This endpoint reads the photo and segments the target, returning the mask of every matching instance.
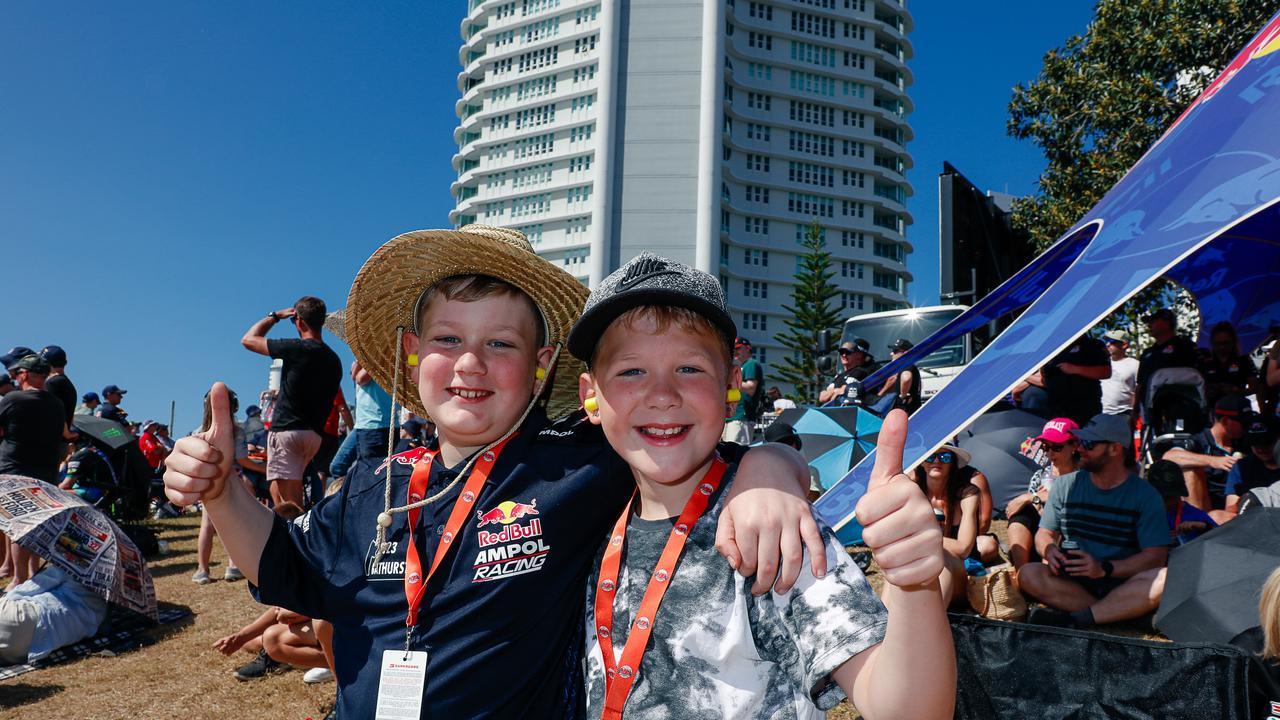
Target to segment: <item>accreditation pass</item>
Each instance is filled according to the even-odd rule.
[[[384,650],[381,667],[375,716],[377,720],[416,720],[420,718],[428,654],[424,651],[407,652],[403,650]]]

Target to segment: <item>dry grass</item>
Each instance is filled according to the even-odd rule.
[[[170,543],[169,554],[151,563],[159,602],[190,607],[195,617],[151,632],[152,645],[114,657],[91,657],[29,673],[0,683],[0,717],[35,720],[92,718],[97,719],[272,717],[287,720],[324,716],[333,699],[334,684],[304,685],[301,671],[292,671],[249,682],[236,681],[231,674],[235,667],[253,658],[244,651],[228,659],[212,648],[212,642],[252,621],[264,609],[250,599],[245,582],[218,582],[200,587],[189,580],[195,568],[195,546],[199,517],[186,516],[163,522],[162,538]],[[226,556],[219,543],[215,543],[212,575],[220,579]]]
[[[247,682],[236,681],[231,670],[252,657],[243,652],[227,659],[211,648],[214,641],[253,620],[263,609],[249,598],[245,582],[221,582],[199,587],[189,580],[195,566],[195,543],[199,517],[186,516],[163,522],[162,538],[171,543],[168,555],[151,563],[159,602],[190,607],[195,617],[152,632],[153,644],[112,658],[90,657],[0,682],[0,716],[15,720],[61,718],[141,719],[146,718],[251,718],[273,716],[281,720],[324,716],[333,701],[334,684],[305,685],[298,670]],[[1106,632],[1145,639],[1164,639],[1137,623],[1108,627]],[[850,720],[861,717],[849,703],[843,703],[827,715],[832,720]],[[220,578],[226,559],[220,544],[215,543],[212,575]],[[884,580],[874,564],[867,577],[878,592]],[[992,529],[1002,540],[1006,539],[1004,522],[995,522]]]

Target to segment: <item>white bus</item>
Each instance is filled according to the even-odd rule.
[[[841,343],[861,338],[868,342],[878,364],[889,360],[889,346],[899,338],[904,338],[916,345],[963,313],[969,307],[961,305],[948,305],[915,308],[872,313],[855,316],[846,321],[841,336]],[[976,354],[973,337],[967,334],[920,360],[917,364],[921,374],[922,398],[927,400],[941,390]],[[864,394],[875,391],[871,388],[863,388]]]

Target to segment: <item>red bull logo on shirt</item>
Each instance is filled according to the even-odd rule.
[[[544,566],[550,549],[542,538],[542,520],[536,516],[522,523],[526,517],[539,515],[534,498],[528,503],[507,500],[487,511],[477,511],[477,527],[498,526],[493,530],[479,530],[478,535],[479,552],[474,564],[475,574],[472,582],[485,582],[537,571]]]
[[[375,470],[375,476],[381,474],[389,467],[391,462],[410,467],[418,463],[429,451],[424,447],[420,447],[393,455],[382,462]]]

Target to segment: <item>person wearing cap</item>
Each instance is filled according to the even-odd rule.
[[[43,348],[39,354],[50,364],[50,373],[45,384],[45,389],[57,397],[64,405],[66,409],[66,423],[70,428],[79,396],[75,386],[66,374],[65,369],[68,361],[66,352],[60,346],[50,345]],[[72,435],[66,439],[75,439]]]
[[[139,447],[152,470],[157,470],[169,453],[169,449],[159,438],[156,432],[160,424],[154,420],[146,420],[141,427],[141,432],[138,436]]]
[[[1229,517],[1238,514],[1241,498],[1250,491],[1280,483],[1280,461],[1277,457],[1277,438],[1280,433],[1280,420],[1273,416],[1253,415],[1249,421],[1243,440],[1249,451],[1228,472],[1224,490],[1226,497],[1224,510]]]
[[[837,351],[842,369],[819,394],[819,404],[825,404],[839,398],[844,398],[841,404],[856,404],[857,398],[852,396],[858,385],[874,368],[874,361],[869,342],[861,337],[843,341]]]
[[[1189,490],[1188,502],[1210,513],[1220,523],[1230,519],[1232,514],[1225,512],[1227,475],[1244,454],[1239,452],[1246,428],[1252,419],[1251,407],[1242,396],[1228,395],[1219,399],[1213,409],[1214,423],[1193,437],[1187,447],[1172,447],[1161,458],[1176,462],[1183,470]]]
[[[1263,394],[1257,370],[1250,358],[1240,353],[1238,339],[1234,326],[1227,320],[1214,325],[1210,332],[1210,354],[1202,359],[1199,369],[1204,379],[1206,400],[1212,407],[1218,399],[1227,395],[1237,395],[1262,399]]]
[[[1042,511],[1055,479],[1079,470],[1079,457],[1076,439],[1072,433],[1080,428],[1071,418],[1053,418],[1045,423],[1040,434],[1033,439],[1046,452],[1049,464],[1033,473],[1029,481],[1027,492],[1015,497],[1006,507],[1008,545],[1010,562],[1018,569],[1028,562],[1041,560],[1035,549],[1034,537],[1039,527]]]
[[[0,355],[0,366],[7,368],[14,364],[17,360],[25,356],[38,354],[34,350],[25,346],[15,346],[3,355]]]
[[[825,554],[832,569],[824,578],[805,573],[791,592],[755,597],[715,552],[715,526],[738,462],[717,452],[726,402],[737,400],[730,340],[736,331],[716,279],[686,265],[645,252],[603,280],[591,295],[567,345],[588,366],[578,386],[591,423],[599,424],[636,479],[637,496],[616,518],[588,586],[586,702],[588,717],[668,718],[676,708],[681,717],[817,718],[821,693],[842,691],[868,719],[896,716],[909,704],[913,718],[950,718],[954,697],[953,647],[937,582],[943,551],[926,503],[905,477],[880,465],[858,510],[867,543],[886,574],[885,612],[844,547],[827,529]],[[900,465],[906,415],[895,412],[882,427],[878,452]],[[766,431],[783,441],[795,436],[777,421]],[[914,680],[919,674],[931,678],[923,687]],[[888,484],[889,475],[898,475],[903,482]]]
[[[115,421],[128,426],[127,413],[119,407],[124,395],[127,391],[111,383],[102,389],[102,401],[95,410],[95,415],[100,418]]]
[[[323,341],[322,332],[327,310],[324,301],[314,296],[304,296],[288,308],[271,312],[253,324],[241,339],[242,346],[255,353],[283,361],[280,388],[267,438],[267,477],[274,503],[290,501],[304,506],[303,478],[308,466],[321,450],[325,427],[340,389],[342,363],[336,353]],[[295,325],[298,339],[267,339],[268,332],[283,319]]]
[[[1103,341],[1110,359],[1111,372],[1110,376],[1101,380],[1102,402],[1102,412],[1112,415],[1124,415],[1133,419],[1137,403],[1136,387],[1139,361],[1127,355],[1127,351],[1130,345],[1130,336],[1124,330],[1110,330],[1103,334]]]
[[[92,416],[96,415],[96,409],[100,404],[100,398],[97,392],[87,392],[81,398],[81,403],[77,407],[75,411],[75,415]]]
[[[408,232],[381,246],[356,274],[346,308],[346,339],[362,366],[401,404],[437,423],[438,450],[419,448],[384,459],[362,458],[351,468],[341,489],[291,524],[277,519],[237,482],[228,482],[232,438],[225,386],[215,383],[210,395],[215,411],[209,432],[180,440],[167,462],[166,494],[180,505],[202,502],[259,601],[332,621],[339,717],[374,717],[385,658],[401,663],[407,648],[425,684],[411,716],[561,718],[581,695],[581,665],[577,662],[586,576],[599,542],[636,487],[625,465],[579,413],[553,425],[548,417],[577,408],[578,364],[562,352],[568,330],[580,313],[587,291],[571,274],[538,256],[521,232],[503,228],[467,226],[459,229]],[[745,575],[760,574],[761,593],[778,577],[778,590],[787,591],[799,571],[799,547],[823,547],[803,492],[804,462],[788,449],[768,446],[746,452],[739,475],[750,491],[736,494],[722,532],[727,553]],[[779,545],[795,547],[778,573]],[[756,555],[744,559],[738,548],[758,547]]]
[[[7,372],[0,372],[0,397],[2,397],[10,392],[17,390],[17,387]]]
[[[1161,496],[1151,485],[1128,469],[1132,438],[1126,418],[1099,413],[1084,427],[1074,431],[1081,459],[1081,470],[1055,479],[1035,537],[1036,549],[1044,561],[1027,563],[1017,572],[1021,591],[1049,607],[1034,609],[1029,618],[1031,623],[1083,628],[1139,617],[1156,609],[1163,591],[1163,569],[1167,561],[1170,537]],[[1065,552],[1059,544],[1070,539],[1078,548]]]
[[[1206,512],[1184,501],[1184,496],[1188,493],[1182,470],[1174,463],[1167,460],[1159,460],[1146,467],[1145,479],[1162,497],[1172,546],[1184,545],[1219,524]]]
[[[752,346],[750,340],[744,337],[736,337],[733,349],[733,361],[740,369],[741,382],[739,389],[742,399],[733,406],[733,413],[725,424],[723,440],[748,446],[752,441],[754,423],[758,421],[763,408],[762,398],[764,391],[763,385],[764,379],[763,371],[759,363],[752,356]]]
[[[901,370],[893,377],[889,378],[881,388],[875,406],[882,409],[897,408],[902,409],[911,414],[922,405],[921,394],[922,390],[920,370],[913,364]],[[913,347],[913,343],[903,337],[890,344],[890,362],[896,360]],[[886,406],[892,396],[892,405]]]
[[[58,483],[58,466],[66,449],[63,439],[66,427],[64,407],[59,399],[44,389],[45,381],[50,369],[48,362],[36,354],[26,354],[14,360],[7,370],[20,389],[0,397],[0,474],[12,474],[38,479],[53,484]],[[38,564],[38,557],[10,541],[9,554],[14,564],[14,575],[10,588],[31,578]]]
[[[1139,367],[1136,385],[1136,394],[1140,405],[1146,402],[1145,394],[1151,377],[1155,371],[1168,368],[1182,367],[1196,369],[1200,360],[1195,344],[1190,340],[1177,334],[1176,316],[1170,308],[1161,308],[1144,317],[1143,321],[1154,342],[1139,356]]]

